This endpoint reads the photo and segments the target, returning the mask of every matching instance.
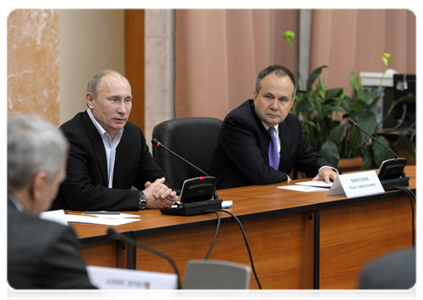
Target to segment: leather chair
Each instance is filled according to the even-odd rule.
[[[251,280],[251,269],[249,266],[237,263],[215,260],[190,260],[187,264],[184,279],[183,289],[249,289]]]
[[[221,120],[215,118],[201,117],[186,118],[174,119],[162,122],[154,127],[152,136],[165,146],[208,174],[211,161],[215,146],[220,130],[222,124]],[[179,192],[182,187],[183,182],[187,179],[206,175],[170,153],[164,149],[153,145],[152,153],[156,164],[161,167],[170,182],[172,189]]]
[[[411,289],[416,283],[416,247],[406,248],[393,251],[374,259],[366,264],[361,271],[359,278],[359,289]]]

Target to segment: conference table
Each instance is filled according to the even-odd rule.
[[[251,289],[257,289],[260,283],[262,289],[354,289],[358,287],[358,277],[363,266],[372,259],[395,250],[412,246],[415,238],[415,223],[414,203],[405,191],[395,190],[376,195],[347,198],[345,194],[327,196],[327,190],[315,192],[302,192],[278,188],[311,179],[301,179],[282,183],[218,190],[219,197],[224,201],[233,200],[233,206],[220,212],[189,216],[164,215],[158,210],[129,211],[124,213],[140,215],[141,221],[113,227],[118,233],[134,239],[171,257],[178,267],[182,283],[187,262],[192,259],[206,259],[217,227],[219,213],[220,224],[216,240],[208,259],[228,261],[254,266],[258,281],[252,272]],[[145,271],[175,273],[172,267],[166,260],[123,242],[111,239],[106,232],[110,226],[79,223],[71,223],[81,243],[83,255],[88,265],[135,269]],[[416,166],[410,165],[405,168],[410,190],[416,194]],[[241,222],[246,240],[238,223],[228,212],[232,213]]]

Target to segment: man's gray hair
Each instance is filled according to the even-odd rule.
[[[87,85],[87,92],[89,92],[96,99],[99,92],[102,88],[101,83],[102,85],[102,78],[106,76],[110,76],[121,77],[126,79],[122,74],[114,70],[110,69],[106,69],[98,72],[91,77]]]
[[[48,180],[52,181],[59,173],[62,163],[67,158],[68,143],[64,135],[61,130],[57,129],[50,123],[35,115],[16,115],[8,118],[7,131],[7,152],[8,192],[16,191],[28,184],[37,173],[41,171],[46,171],[48,175]]]

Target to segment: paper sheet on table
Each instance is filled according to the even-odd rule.
[[[125,224],[138,221],[142,221],[141,220],[140,216],[129,214],[122,214],[117,215],[98,215],[98,217],[94,217],[78,215],[66,214],[66,218],[68,222],[86,223],[93,224],[105,225],[116,226]]]
[[[284,189],[296,191],[305,192],[310,192],[325,191],[329,191],[325,188],[314,187],[310,186],[293,185],[289,185],[287,186],[281,186],[277,187],[280,189]]]
[[[67,226],[68,225],[67,221],[66,216],[63,209],[61,210],[55,210],[43,212],[40,214],[40,218],[47,220],[53,221]]]
[[[328,188],[332,187],[333,183],[334,182],[326,183],[325,181],[321,180],[322,181],[311,181],[297,182],[296,185],[308,186],[315,187],[324,187]]]

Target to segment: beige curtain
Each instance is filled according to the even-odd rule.
[[[252,97],[257,73],[269,64],[283,64],[296,74],[296,66],[288,44],[282,37],[283,32],[291,30],[298,34],[294,41],[294,47],[298,58],[299,10],[266,10],[176,10],[175,61],[175,118],[202,116],[207,116],[223,119],[229,111]],[[381,57],[381,51],[393,54],[389,67],[401,73],[416,73],[416,19],[414,14],[407,10],[312,10],[309,70],[322,65],[328,65],[329,69],[324,71],[323,78],[329,88],[342,87],[350,91],[349,77],[351,72],[382,72],[384,67]]]
[[[416,74],[416,19],[414,14],[407,10],[313,10],[312,15],[310,57],[310,70],[322,65],[326,65],[330,68],[322,73],[327,86],[331,88],[342,87],[348,91],[351,91],[349,76],[353,70],[356,75],[360,72],[383,72],[384,66],[381,56],[382,52],[391,53],[392,57],[387,68],[393,69],[400,73]]]
[[[285,63],[287,67],[295,69],[295,65],[288,44],[283,40],[282,35],[285,30],[298,31],[298,10],[176,10],[175,62],[175,117],[209,116],[223,119],[228,112],[246,100],[252,98],[257,73],[268,65],[275,63]]]

